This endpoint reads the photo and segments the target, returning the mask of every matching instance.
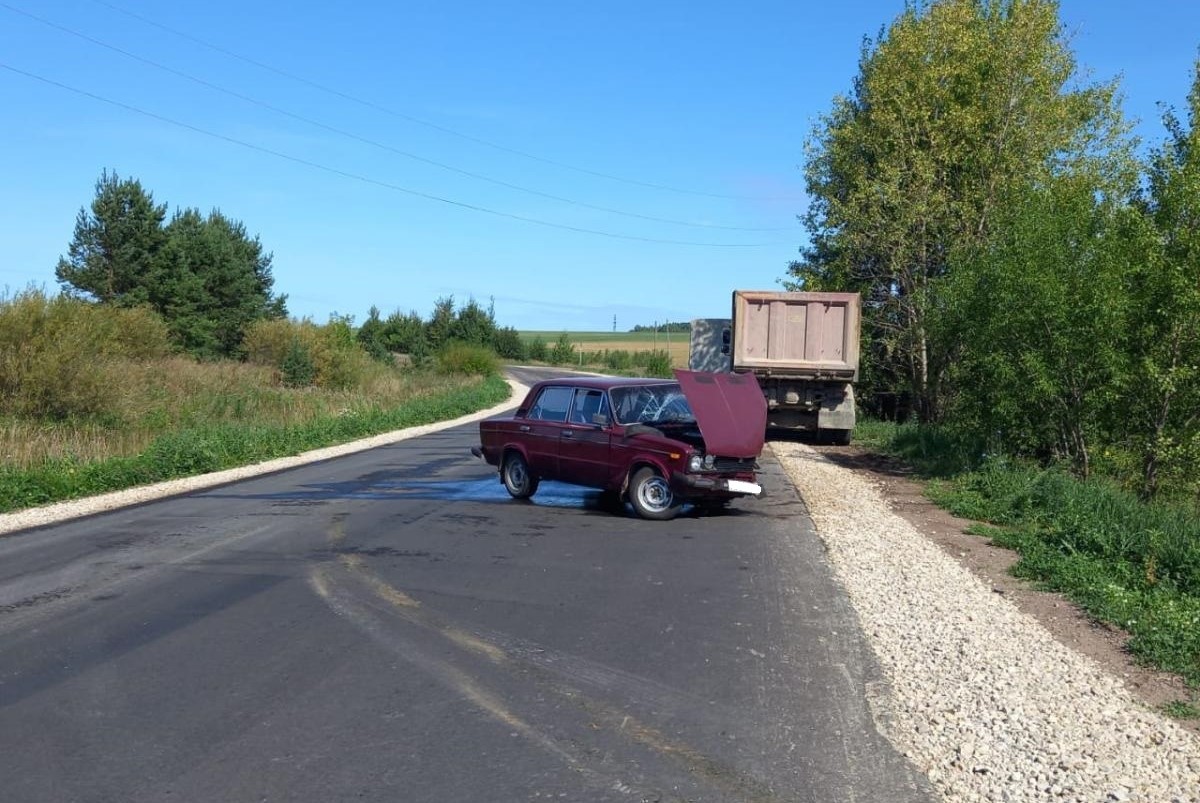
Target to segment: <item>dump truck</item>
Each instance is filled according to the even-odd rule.
[[[855,424],[855,404],[853,384],[858,378],[861,303],[858,293],[789,292],[736,290],[732,297],[732,317],[728,319],[706,318],[692,320],[689,366],[694,371],[730,371],[755,373],[768,404],[767,428],[812,431],[822,443],[848,444]]]

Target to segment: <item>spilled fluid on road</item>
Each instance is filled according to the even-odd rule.
[[[399,476],[386,478],[375,475],[368,484],[359,480],[302,485],[293,490],[259,494],[235,494],[236,498],[269,500],[281,506],[303,506],[338,500],[359,501],[393,501],[405,499],[456,502],[527,504],[542,507],[567,508],[621,513],[626,507],[615,495],[588,488],[550,481],[542,482],[534,498],[518,501],[513,499],[494,476],[466,479],[417,479]],[[211,492],[204,496],[232,496],[226,492]]]

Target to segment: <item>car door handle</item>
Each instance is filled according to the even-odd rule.
[[[524,432],[529,432],[532,428],[528,425],[520,425],[519,427],[519,431]]]
[[[563,438],[573,438],[574,432],[570,430],[565,430],[561,433]]]

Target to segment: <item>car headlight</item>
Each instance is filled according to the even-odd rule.
[[[706,469],[712,469],[714,465],[714,456],[710,454],[704,456],[703,464]]]
[[[690,456],[688,464],[689,471],[698,472],[702,469],[702,457],[697,454]]]

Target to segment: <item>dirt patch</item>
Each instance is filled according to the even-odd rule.
[[[924,485],[902,461],[855,447],[818,446],[813,447],[832,462],[869,478],[879,489],[893,511],[903,518],[993,589],[1011,600],[1025,613],[1035,618],[1060,642],[1090,657],[1112,674],[1122,679],[1129,690],[1150,707],[1156,708],[1174,701],[1193,699],[1180,677],[1140,666],[1124,648],[1129,635],[1119,628],[1098,622],[1059,594],[1039,590],[1030,583],[1012,576],[1010,569],[1018,557],[1012,550],[992,545],[986,538],[969,534],[964,530],[974,522],[956,517],[932,503],[924,494]],[[1181,726],[1200,734],[1200,720],[1174,720]]]

